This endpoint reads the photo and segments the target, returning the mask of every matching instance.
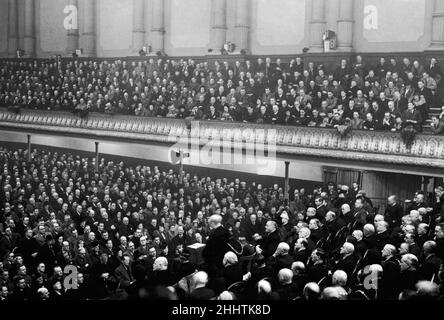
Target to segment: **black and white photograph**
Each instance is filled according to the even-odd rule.
[[[55,303],[88,303],[91,307],[134,303],[163,313],[162,319],[243,318],[270,319],[297,306],[355,304],[372,306],[403,301],[435,301],[438,305],[444,296],[444,0],[0,0],[0,318],[3,306],[13,304],[17,308]]]

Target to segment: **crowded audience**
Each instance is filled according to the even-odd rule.
[[[201,177],[177,173],[174,168],[162,172],[157,166],[131,165],[101,159],[98,164],[92,159],[73,154],[34,150],[29,161],[27,150],[0,148],[0,301],[36,300],[112,300],[153,299],[218,300],[387,300],[440,299],[444,293],[444,187],[436,186],[432,192],[418,190],[408,202],[388,194],[386,208],[376,208],[357,182],[350,186],[331,183],[308,190],[299,186],[291,186],[288,200],[281,185],[266,185],[209,176]]]
[[[365,130],[401,131],[406,128],[419,132],[428,124],[434,134],[444,133],[444,111],[430,113],[430,108],[442,107],[442,69],[434,57],[423,65],[419,61],[406,58],[402,60],[380,58],[377,64],[371,65],[358,55],[354,61],[341,60],[335,70],[327,70],[322,64],[306,63],[299,56],[288,63],[282,63],[281,59],[259,58],[255,61],[236,62],[231,66],[228,61],[202,62],[198,63],[191,59],[146,58],[142,61],[134,61],[124,59],[112,61],[100,60],[71,60],[59,62],[51,60],[0,60],[0,105],[19,113],[21,108],[70,111],[87,118],[89,112],[95,112],[153,117],[182,118],[288,125]]]

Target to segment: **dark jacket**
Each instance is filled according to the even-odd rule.
[[[225,285],[227,289],[231,284],[242,281],[243,279],[242,267],[238,262],[237,264],[225,267],[223,271],[223,277],[225,281]]]
[[[401,205],[397,203],[393,204],[395,205],[387,206],[386,208],[384,216],[386,222],[387,221],[391,227],[395,225],[397,225],[401,223],[401,219],[403,215],[403,209]]]
[[[199,288],[194,290],[190,295],[190,299],[193,300],[208,300],[216,296],[213,290],[205,287],[202,288]]]
[[[115,269],[114,274],[115,276],[119,282],[121,288],[125,288],[129,287],[129,286],[134,279],[132,273],[132,269],[130,264],[127,268],[122,264],[121,264]]]
[[[222,266],[222,261],[225,253],[229,251],[228,241],[230,237],[229,231],[225,227],[221,226],[211,231],[205,247],[202,253],[202,257],[203,257],[206,263],[210,265],[213,264],[217,266]]]
[[[263,250],[262,255],[267,259],[273,255],[277,248],[281,240],[280,237],[278,230],[276,230],[270,234],[266,234],[259,242],[259,244],[262,250]]]
[[[432,254],[427,257],[421,265],[418,271],[419,271],[419,279],[423,280],[427,280],[430,281],[435,274],[435,279],[437,279],[437,275],[439,271],[440,267],[442,263],[442,260],[434,254]]]
[[[335,267],[336,270],[342,270],[348,274],[349,278],[352,274],[355,268],[357,261],[356,257],[352,254],[344,258],[341,258],[337,263]]]
[[[400,265],[397,259],[392,257],[382,263],[383,270],[380,287],[380,293],[379,297],[384,300],[397,300],[399,292],[400,282]]]
[[[273,267],[276,274],[282,269],[285,268],[291,269],[291,265],[293,264],[294,260],[294,259],[291,255],[287,254],[285,255],[276,257],[276,258],[272,256],[269,258],[268,264]],[[306,262],[305,260],[304,265]]]

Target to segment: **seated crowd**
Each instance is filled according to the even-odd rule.
[[[336,70],[326,70],[323,65],[316,65],[312,62],[304,63],[299,56],[286,65],[279,58],[273,63],[270,58],[258,58],[255,63],[248,60],[243,63],[238,61],[231,67],[227,61],[210,64],[206,62],[197,63],[193,60],[147,59],[143,61],[118,60],[114,61],[76,60],[60,63],[50,60],[20,61],[0,60],[0,104],[17,112],[22,108],[49,110],[70,110],[85,118],[91,112],[157,117],[183,118],[306,126],[331,128],[345,125],[353,129],[399,131],[408,126],[419,132],[430,119],[432,131],[437,134],[444,132],[444,109],[432,119],[429,113],[430,106],[442,106],[442,70],[435,58],[423,65],[417,60],[412,62],[406,57],[401,63],[392,58],[389,62],[383,58],[375,65],[367,64],[359,54],[354,63],[342,59]]]
[[[386,209],[380,212],[355,182],[352,186],[330,184],[325,188],[317,187],[310,193],[303,188],[291,190],[290,200],[285,200],[283,188],[276,184],[268,186],[223,178],[192,176],[140,165],[131,166],[102,159],[98,164],[93,160],[75,155],[41,151],[32,153],[30,162],[26,151],[2,149],[0,153],[0,300],[171,299],[272,300],[363,299],[439,299],[444,293],[444,190],[442,186],[436,187],[432,193],[417,191],[412,201],[403,206],[395,196],[388,196]],[[201,258],[188,245],[206,244]]]

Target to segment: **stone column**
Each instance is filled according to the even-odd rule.
[[[35,57],[35,43],[36,39],[35,32],[35,0],[24,0],[25,9],[24,15],[25,19],[24,38],[24,47],[25,55],[29,57]]]
[[[326,26],[325,15],[325,0],[311,0],[312,6],[311,10],[312,10],[311,14],[310,31],[310,52],[319,52],[323,51],[323,43],[322,36],[325,31]]]
[[[75,50],[79,48],[79,36],[78,19],[78,15],[76,16],[77,20],[77,21],[73,23],[75,24],[75,28],[69,29],[67,32],[67,54],[71,54],[75,52]],[[70,6],[74,6],[78,12],[78,0],[69,0],[68,3]]]
[[[250,0],[236,0],[236,16],[234,29],[235,29],[235,42],[236,47],[235,51],[239,51],[244,49],[248,54],[250,50],[249,43],[250,27],[250,23],[249,19],[251,12],[251,4]]]
[[[227,26],[226,23],[226,14],[227,4],[226,0],[212,0],[211,15],[211,19],[212,23],[211,28],[211,42],[210,47],[213,51],[211,52],[214,54],[220,54],[220,51],[226,41]]]
[[[154,54],[159,51],[164,52],[164,35],[165,31],[164,26],[164,0],[152,0],[152,15],[151,42],[152,50]]]
[[[82,41],[83,55],[91,57],[92,56],[96,56],[96,0],[92,1],[93,0],[83,0],[83,6],[84,4],[83,13],[83,26]]]
[[[338,49],[342,51],[351,51],[353,47],[353,29],[354,25],[353,12],[353,8],[354,0],[339,0],[339,10],[338,29],[337,33]]]
[[[141,50],[144,45],[145,31],[145,0],[133,0],[133,51],[136,55]]]
[[[95,141],[95,171],[98,172],[99,168],[99,142]]]
[[[8,3],[8,54],[11,56],[15,56],[18,48],[18,17],[17,4],[17,0],[9,0]]]
[[[440,49],[444,48],[444,0],[435,0],[434,5],[432,17],[432,25],[431,44],[431,48],[435,49],[436,48],[440,48]]]
[[[29,134],[27,134],[27,138],[28,150],[27,148],[28,156],[28,162],[32,161],[31,160],[31,156],[32,150],[31,151],[32,146],[31,141],[31,135]]]
[[[284,197],[287,202],[287,205],[289,205],[289,167],[290,163],[289,161],[285,161],[285,171],[284,188]]]

